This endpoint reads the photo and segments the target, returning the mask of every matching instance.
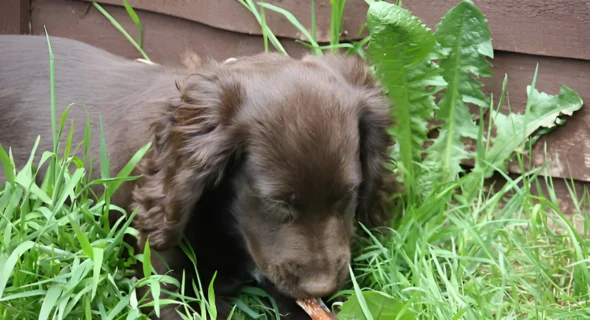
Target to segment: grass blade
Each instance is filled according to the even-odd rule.
[[[312,50],[314,54],[319,55],[323,55],[319,48],[319,44],[315,41],[313,37],[307,30],[298,20],[293,14],[284,9],[268,3],[260,2],[259,6],[266,8],[281,14],[292,24],[300,31],[302,35],[304,35],[311,44],[313,49]]]
[[[24,254],[34,246],[34,242],[30,241],[25,241],[18,246],[10,255],[6,261],[2,263],[3,267],[2,272],[0,275],[0,300],[3,296],[4,290],[5,289],[9,279],[13,273],[14,268],[21,257]]]
[[[92,5],[110,21],[116,29],[120,31],[125,37],[136,49],[142,56],[144,60],[151,61],[144,51],[143,50],[137,43],[127,32],[112,16],[97,3],[92,1]]]
[[[143,49],[143,31],[142,24],[137,14],[134,9],[130,6],[127,0],[123,0],[123,4],[129,16],[135,24],[138,30],[138,46]]]

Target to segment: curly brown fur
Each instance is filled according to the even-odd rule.
[[[134,225],[140,232],[138,246],[139,252],[149,237],[151,247],[163,256],[162,262],[153,255],[153,264],[159,273],[167,272],[166,263],[172,268],[172,275],[179,279],[186,268],[188,288],[194,276],[190,262],[179,249],[179,243],[184,235],[195,251],[200,280],[207,285],[216,271],[215,290],[222,318],[229,310],[231,299],[243,284],[256,284],[273,294],[286,318],[307,318],[295,304],[295,298],[325,297],[340,289],[347,279],[351,243],[355,230],[355,217],[370,228],[388,224],[388,211],[378,209],[376,203],[386,187],[388,152],[391,142],[387,129],[391,125],[387,101],[360,58],[331,55],[295,59],[277,54],[262,54],[221,63],[208,62],[194,70],[181,70],[129,61],[76,41],[52,38],[56,61],[59,114],[72,102],[88,104],[94,128],[102,115],[114,174],[126,163],[135,151],[148,142],[153,145],[137,169],[141,179],[124,183],[115,195],[112,203],[138,212]],[[24,162],[36,135],[46,137],[39,149],[50,150],[48,112],[40,107],[48,103],[49,81],[45,63],[46,45],[43,37],[0,37],[0,58],[7,62],[0,67],[0,143],[11,146],[19,163]],[[91,148],[93,159],[99,159],[99,142],[96,137]],[[70,119],[85,121],[84,112],[70,112]],[[166,311],[166,319],[179,319],[170,306]],[[76,142],[84,139],[82,130],[74,135]]]

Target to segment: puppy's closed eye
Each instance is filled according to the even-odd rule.
[[[274,221],[279,224],[285,224],[291,222],[296,219],[298,215],[295,206],[295,196],[280,197],[282,196],[276,196],[274,197],[260,197],[259,200],[263,202],[264,212],[266,213],[266,217]]]

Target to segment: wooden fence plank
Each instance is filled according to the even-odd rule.
[[[174,65],[180,65],[181,56],[186,49],[190,49],[205,59],[212,57],[220,60],[235,56],[256,54],[264,50],[262,37],[255,35],[246,35],[210,27],[206,25],[187,20],[150,12],[141,12],[140,16],[144,27],[144,50],[151,59],[158,63]],[[35,0],[33,4],[32,17],[32,29],[34,34],[44,34],[44,24],[50,36],[61,36],[79,40],[129,58],[140,58],[140,54],[108,20],[99,12],[92,8],[85,14],[88,3],[80,1]],[[110,5],[103,5],[104,9],[118,21],[132,37],[137,37],[137,29],[133,23],[128,17],[124,8]],[[291,39],[283,39],[282,43],[288,52],[294,56],[299,56],[308,50],[301,45],[296,43]]]
[[[590,60],[590,0],[560,0],[550,1],[528,0],[476,0],[475,4],[488,17],[495,48],[499,50],[549,56],[565,57]],[[161,13],[203,23],[221,29],[250,34],[260,34],[260,27],[248,10],[235,0],[203,0],[181,1],[154,0],[150,1],[129,0],[130,4],[135,8]],[[438,0],[434,6],[430,0],[403,0],[403,7],[409,9],[433,29],[447,11],[457,4],[460,0]],[[358,33],[366,20],[367,5],[365,0],[347,0],[343,28],[348,33],[342,39],[359,39]],[[304,26],[310,26],[311,0],[269,0],[265,2],[279,6],[293,13]],[[281,15],[267,10],[268,24],[277,36],[302,39],[302,35]],[[318,40],[325,42],[329,40],[330,5],[328,0],[315,0],[318,29]],[[99,0],[100,3],[106,3],[122,6],[122,0]]]
[[[590,0],[556,0],[552,1],[536,0],[474,0],[475,5],[486,15],[492,33],[494,48],[499,50],[540,55],[590,60]],[[433,29],[447,11],[457,4],[460,0],[437,0],[434,6],[430,0],[403,0],[403,6],[411,11]]]
[[[225,30],[248,34],[261,35],[260,26],[252,14],[241,4],[236,0],[202,0],[180,1],[154,0],[149,1],[139,0],[128,0],[129,4],[134,8],[182,18]],[[353,39],[360,38],[356,35],[361,29],[366,20],[366,14],[368,6],[364,0],[349,0],[346,4],[344,15],[343,28],[346,32],[341,39]],[[311,27],[311,0],[267,0],[266,3],[275,5],[293,13],[302,24],[307,27]],[[297,29],[280,14],[265,9],[267,23],[276,36],[287,37],[295,39],[305,39]],[[316,6],[317,40],[321,42],[328,42],[330,38],[330,23],[331,7],[328,0],[315,0]],[[122,0],[99,0],[100,3],[122,6]],[[82,0],[89,2],[94,0]]]
[[[0,34],[25,34],[29,33],[29,0],[2,0],[0,3]]]

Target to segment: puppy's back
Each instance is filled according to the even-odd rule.
[[[74,104],[69,113],[63,141],[69,129],[69,121],[74,120],[74,144],[83,141],[88,112],[91,123],[92,135],[90,150],[93,159],[99,159],[99,119],[102,118],[107,146],[113,157],[114,171],[118,170],[118,164],[126,162],[129,155],[150,140],[146,133],[147,125],[142,119],[155,112],[156,105],[149,101],[167,98],[177,93],[174,82],[178,75],[176,71],[157,65],[150,65],[126,59],[79,41],[50,36],[51,47],[54,55],[54,76],[57,115],[58,120],[67,107]],[[22,166],[29,156],[37,136],[42,136],[37,155],[37,162],[42,152],[52,150],[49,49],[45,36],[1,35],[0,40],[0,144],[6,149],[11,148],[18,166]],[[0,171],[0,185],[5,182],[4,171]]]

